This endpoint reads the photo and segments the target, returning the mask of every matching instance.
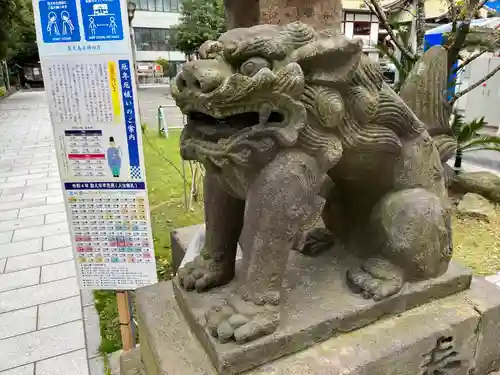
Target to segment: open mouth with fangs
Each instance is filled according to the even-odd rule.
[[[252,127],[258,125],[263,126],[280,126],[285,120],[284,115],[278,112],[272,111],[264,111],[260,112],[248,112],[229,116],[222,118],[216,118],[200,112],[190,112],[187,116],[187,126],[191,130],[196,132],[204,139],[208,141],[217,141],[222,138],[226,138],[231,136],[243,129]]]

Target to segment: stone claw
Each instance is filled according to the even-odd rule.
[[[226,343],[232,340],[239,344],[253,340],[272,333],[275,331],[279,324],[279,311],[275,306],[263,305],[259,306],[250,301],[246,301],[242,298],[238,296],[232,296],[226,300],[224,304],[212,307],[205,313],[206,323],[206,328],[212,336],[217,338],[219,342]]]
[[[178,276],[179,284],[188,291],[194,289],[198,292],[202,292],[212,288],[226,284],[234,277],[234,269],[230,270],[226,269],[222,263],[211,259],[205,259],[201,256],[197,256],[194,261],[188,263],[178,271]]]
[[[280,292],[276,291],[269,291],[265,293],[244,293],[242,298],[246,301],[253,302],[254,304],[259,306],[268,304],[269,305],[275,306],[279,305],[280,299]]]
[[[299,251],[303,254],[309,256],[314,256],[319,254],[331,248],[335,242],[333,234],[329,230],[325,228],[317,228],[309,232],[306,239],[303,248]]]
[[[364,298],[379,301],[389,297],[399,292],[402,287],[404,282],[403,273],[400,268],[383,259],[376,258],[372,258],[364,262],[362,266],[348,270],[347,275],[347,282],[352,291],[357,294],[362,294]]]

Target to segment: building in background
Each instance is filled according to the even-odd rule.
[[[173,50],[167,41],[171,28],[179,22],[180,14],[180,7],[183,0],[133,0],[136,5],[135,15],[132,21],[135,42],[137,66],[146,71],[155,69],[153,63],[160,58],[170,61],[169,70],[162,73],[166,77],[173,77],[179,70],[186,57],[182,52]],[[348,37],[362,40],[364,45],[363,52],[378,62],[380,54],[376,47],[378,42],[383,41],[388,33],[379,24],[377,17],[371,13],[363,0],[342,0],[343,9],[341,19],[341,30]],[[382,0],[381,4],[391,19],[403,23],[411,23],[412,17],[412,0]],[[445,2],[441,0],[426,0],[426,18],[430,26],[446,23],[447,7]],[[311,16],[313,20],[317,18],[319,22],[331,16],[311,11]],[[281,4],[279,0],[260,0],[264,3],[268,2],[272,4],[277,3]],[[486,2],[495,5],[500,2],[490,1]],[[265,12],[262,19],[267,20]],[[285,12],[286,8],[280,11]],[[500,9],[500,4],[496,9]]]
[[[383,42],[388,35],[386,30],[380,26],[377,17],[371,13],[364,0],[343,0],[342,32],[348,37],[362,40],[364,46],[363,51],[374,60],[379,60],[379,52],[376,46],[379,42]],[[414,12],[414,0],[381,0],[381,4],[388,17],[394,22],[411,25]],[[447,9],[447,2],[440,0],[427,0],[425,4],[426,20],[427,26],[432,27],[441,23],[446,23]]]
[[[379,61],[379,52],[377,48],[377,44],[379,39],[379,22],[377,17],[366,8],[359,8],[359,1],[343,1],[343,9],[341,21],[341,31],[346,37],[363,41],[363,52],[375,61]]]
[[[169,72],[164,72],[165,77],[173,77],[180,68],[181,64],[185,61],[185,57],[182,52],[173,50],[168,43],[168,38],[171,28],[179,22],[180,12],[180,4],[182,0],[134,0],[136,5],[136,9],[132,24],[134,32],[137,66],[145,66],[153,63],[160,58],[165,59],[169,61]]]

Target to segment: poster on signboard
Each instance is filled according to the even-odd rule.
[[[124,0],[35,0],[34,4],[38,43],[52,125],[60,175],[62,179],[67,213],[81,288],[129,290],[157,282],[156,269],[139,118],[126,4]]]
[[[40,30],[43,37],[43,43],[63,43],[80,41],[81,40],[77,9],[76,0],[59,0],[57,1],[41,1],[39,2]]]
[[[89,41],[102,40],[100,41],[113,40],[120,40],[124,38],[121,11],[120,4],[120,0],[81,0],[82,17],[83,25],[85,32],[85,40]]]

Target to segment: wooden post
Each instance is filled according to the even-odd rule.
[[[120,327],[123,349],[125,351],[130,350],[135,347],[135,340],[134,325],[132,311],[132,303],[129,291],[116,291]]]

